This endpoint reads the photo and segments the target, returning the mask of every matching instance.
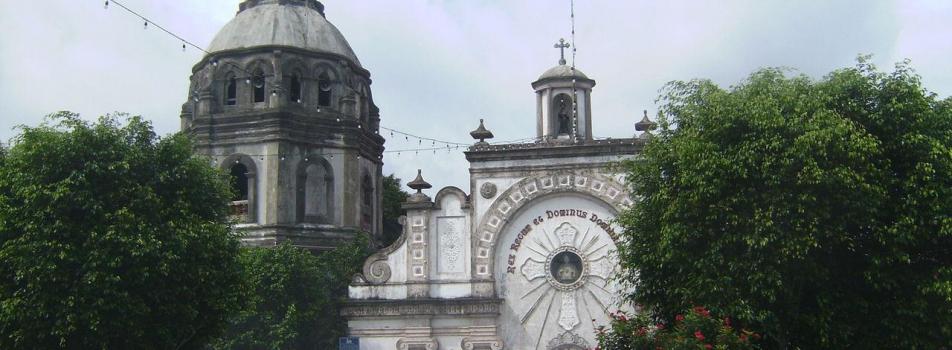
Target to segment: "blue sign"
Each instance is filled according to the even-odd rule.
[[[339,346],[338,350],[360,350],[359,343],[359,337],[339,337]]]

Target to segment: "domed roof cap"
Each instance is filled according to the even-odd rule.
[[[246,0],[240,4],[240,10],[236,17],[223,27],[211,42],[208,51],[213,53],[230,50],[269,46],[285,46],[338,55],[348,59],[360,67],[360,63],[349,44],[339,30],[324,17],[323,4],[315,0]]]
[[[549,79],[563,79],[568,78],[589,79],[586,75],[577,68],[573,69],[571,66],[560,64],[544,72],[538,79],[539,81]]]

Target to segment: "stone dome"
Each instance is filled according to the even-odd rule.
[[[240,10],[236,17],[223,27],[211,42],[208,51],[213,53],[230,50],[269,46],[285,46],[338,55],[348,59],[360,67],[360,62],[344,37],[337,28],[326,19],[323,13],[323,4],[314,0],[294,0],[288,1],[268,0],[247,0],[240,5]]]
[[[544,72],[538,79],[539,81],[548,79],[571,78],[573,77],[581,79],[590,79],[582,72],[576,68],[573,75],[572,67],[567,65],[558,65]]]

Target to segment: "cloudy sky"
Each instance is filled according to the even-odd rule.
[[[725,86],[737,83],[758,67],[785,66],[817,78],[837,68],[853,65],[857,54],[874,54],[874,62],[885,69],[909,57],[928,88],[944,97],[952,94],[952,1],[857,1],[783,0],[717,1],[577,0],[577,67],[599,82],[593,93],[594,133],[602,137],[630,137],[642,110],[654,111],[658,90],[666,81],[708,77]],[[468,135],[482,117],[500,141],[534,136],[534,96],[529,84],[559,59],[553,43],[570,34],[569,0],[325,0],[327,17],[342,31],[373,78],[372,89],[385,126],[425,136],[459,142],[472,142]],[[16,134],[15,125],[38,125],[46,114],[62,109],[78,112],[88,119],[116,110],[141,115],[152,121],[160,135],[178,131],[180,106],[186,100],[189,70],[202,56],[196,49],[181,50],[181,43],[151,27],[143,30],[142,21],[114,6],[104,9],[102,0],[4,0],[0,2],[0,140],[7,141]],[[235,14],[239,0],[124,0],[125,4],[197,44],[206,46],[217,32]],[[419,167],[436,188],[453,185],[469,190],[467,164],[461,151],[420,154],[386,154],[384,171],[409,180]],[[391,150],[417,147],[401,139],[390,139],[386,146]]]

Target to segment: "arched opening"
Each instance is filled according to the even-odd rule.
[[[309,161],[302,164],[298,172],[298,183],[297,216],[299,222],[322,223],[333,223],[334,213],[333,207],[334,201],[334,182],[332,169],[325,160]]]
[[[252,222],[253,202],[252,188],[253,184],[253,175],[245,164],[239,161],[236,161],[230,166],[229,171],[231,182],[232,196],[230,206],[232,217],[239,222]]]
[[[297,75],[293,75],[290,79],[289,88],[289,92],[288,97],[290,102],[301,103],[302,101],[302,85],[300,77]]]
[[[552,109],[556,117],[554,121],[555,123],[555,131],[557,135],[571,135],[573,128],[573,121],[574,117],[573,108],[573,99],[567,94],[558,94],[553,100]]]
[[[230,204],[231,214],[234,220],[240,223],[248,223],[257,222],[255,205],[256,201],[256,166],[253,160],[246,155],[235,154],[226,158],[221,164],[221,169],[230,175],[230,186],[232,190],[232,196]]]
[[[260,68],[256,69],[252,75],[251,81],[253,88],[253,103],[260,103],[265,102],[265,81],[264,74]]]
[[[362,208],[361,212],[362,214],[362,228],[368,231],[372,230],[374,217],[374,185],[372,177],[367,173],[365,172],[363,176],[361,188]]]
[[[318,82],[319,91],[318,96],[318,104],[321,106],[327,107],[331,105],[332,95],[332,88],[331,81],[329,77],[326,73],[323,72],[319,75]]]
[[[248,201],[248,186],[247,167],[240,163],[236,163],[231,167],[230,172],[232,183],[232,201]]]
[[[225,89],[225,105],[233,106],[237,104],[237,83],[236,78],[232,75],[227,79]]]

